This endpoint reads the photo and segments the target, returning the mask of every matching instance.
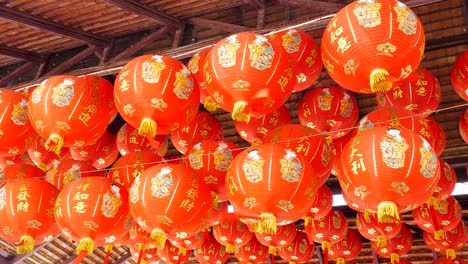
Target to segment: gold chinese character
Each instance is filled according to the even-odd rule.
[[[341,25],[340,27],[335,30],[335,31],[331,33],[330,38],[331,38],[330,42],[333,44],[334,44],[334,42],[343,32],[343,28]]]
[[[81,184],[77,186],[77,189],[82,191],[86,191],[88,187],[89,188],[90,187],[90,183],[79,183]]]
[[[194,199],[198,198],[198,193],[197,189],[192,188],[190,189],[186,192],[188,198],[189,198],[193,200],[196,200]]]
[[[427,91],[425,87],[421,87],[416,91],[419,96],[424,96],[422,97],[426,96],[426,93]]]
[[[393,93],[393,98],[395,99],[399,98],[403,98],[403,91],[399,88],[401,87],[397,87]]]
[[[62,130],[66,132],[68,132],[72,129],[71,128],[66,122],[59,121],[56,121],[56,126],[57,128]]]
[[[19,192],[17,196],[17,200],[22,201],[27,201],[30,196],[28,192],[26,191],[22,191],[20,192]]]
[[[348,40],[348,37],[340,37],[338,41],[338,45],[337,52],[340,51],[343,53],[348,50],[351,46],[351,41]]]
[[[84,108],[84,109],[88,111],[88,113],[93,114],[91,115],[95,115],[97,113],[97,109],[96,105],[90,105]]]
[[[401,80],[406,78],[411,74],[413,70],[412,71],[412,67],[411,65],[407,65],[405,68],[401,68],[401,74],[399,78]]]
[[[28,209],[30,205],[29,205],[28,201],[23,201],[25,202],[19,202],[17,205],[17,212],[23,211],[24,212],[28,212]]]
[[[312,188],[308,187],[310,188],[307,188],[304,194],[306,196],[307,200],[309,200],[314,197],[315,194]]]
[[[85,200],[88,199],[89,195],[86,193],[77,192],[73,198],[73,200],[83,200],[81,199]]]
[[[187,212],[190,212],[191,210],[194,206],[194,201],[191,201],[187,199],[185,199],[181,202],[180,207],[180,208],[184,208]]]
[[[285,76],[280,76],[279,80],[277,82],[280,86],[281,87],[281,91],[284,93],[285,92],[285,88],[289,82],[289,79]]]
[[[81,112],[77,119],[81,121],[82,121],[85,126],[89,126],[88,124],[88,120],[89,121],[91,117],[90,114],[82,112]]]
[[[83,202],[79,202],[72,208],[74,208],[76,213],[80,213],[82,214],[86,212],[86,209],[87,205]]]
[[[92,221],[87,221],[83,222],[83,225],[90,230],[95,231],[96,231],[96,230],[99,226],[98,224]]]

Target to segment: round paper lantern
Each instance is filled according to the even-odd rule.
[[[184,165],[193,169],[203,180],[219,201],[227,201],[227,197],[225,185],[226,172],[232,161],[234,156],[239,151],[236,151],[239,147],[234,144],[227,141],[204,140],[196,144],[195,144],[185,156],[186,159]]]
[[[376,216],[376,214],[368,212],[358,212],[356,216],[356,225],[357,229],[362,236],[367,239],[375,242],[380,247],[385,247],[387,244],[387,240],[392,238],[398,235],[401,229],[402,222],[394,219],[385,223],[379,222]]]
[[[253,233],[251,233],[245,224],[237,219],[231,218],[225,218],[217,225],[213,226],[212,230],[214,238],[222,245],[226,247],[226,253],[234,253],[235,247],[241,247],[245,245],[252,239]]]
[[[170,264],[185,263],[188,261],[191,254],[188,252],[184,255],[180,253],[179,254],[179,249],[173,245],[168,241],[166,241],[163,249],[159,248],[158,248],[157,252],[160,259],[166,264]]]
[[[133,222],[129,230],[129,238],[122,244],[126,245],[130,245],[128,246],[134,245],[137,247],[138,251],[143,251],[147,249],[152,247],[153,240],[150,237],[150,233],[145,231],[145,229],[140,226],[135,222]]]
[[[66,147],[62,147],[62,151],[58,154],[54,152],[48,151],[45,146],[46,140],[38,136],[32,141],[32,142],[29,146],[28,150],[28,154],[33,163],[42,170],[46,171],[52,168],[57,165],[64,160],[67,160],[72,158],[70,153]]]
[[[392,264],[396,263],[400,263],[399,258],[402,255],[406,254],[410,250],[413,245],[413,236],[411,232],[407,226],[403,224],[400,233],[396,236],[388,240],[385,247],[379,247],[375,241],[371,241],[371,246],[374,251],[380,256],[388,258],[391,258],[391,262]]]
[[[339,87],[335,86],[330,86],[326,87],[317,87],[307,93],[301,100],[298,107],[298,116],[300,124],[311,128],[317,131],[333,138],[339,138],[350,132],[352,127],[355,125],[358,120],[359,112],[357,101],[352,95]]]
[[[318,188],[313,204],[305,219],[305,225],[308,226],[308,225],[312,219],[319,219],[324,217],[331,211],[333,203],[333,194],[329,187],[325,184],[322,185],[322,186]]]
[[[180,153],[184,154],[193,147],[192,146],[204,140],[214,140],[221,139],[222,135],[222,128],[220,122],[212,115],[205,111],[198,111],[194,119],[188,123],[184,126],[171,133],[171,140],[174,146]]]
[[[429,117],[423,120],[426,121],[431,130],[432,140],[433,143],[431,143],[437,156],[440,156],[445,148],[446,142],[446,136],[444,131],[440,124],[433,119]],[[422,122],[424,121],[419,121]]]
[[[452,85],[454,89],[463,100],[468,101],[468,51],[464,51],[463,53],[458,56],[456,61],[454,65],[451,70],[450,76]]]
[[[190,71],[196,84],[199,88],[200,92],[200,103],[204,105],[206,110],[213,112],[218,108],[212,97],[208,93],[206,88],[205,77],[205,70],[208,64],[206,59],[211,48],[207,48],[197,52],[196,52],[188,62],[187,67]]]
[[[73,159],[77,160],[81,160],[90,162],[96,169],[103,169],[113,164],[118,157],[119,153],[116,143],[115,136],[108,131],[106,131],[97,141],[97,142],[91,145],[80,147],[70,147],[70,153]]]
[[[18,243],[17,250],[17,254],[23,254],[32,252],[36,242],[41,243],[41,240],[37,241],[40,236],[43,240],[45,234],[49,235],[51,230],[55,224],[53,212],[54,204],[59,191],[52,185],[40,179],[28,178],[24,178],[11,181],[0,189],[0,227],[2,227],[2,232],[1,236],[11,242]]]
[[[78,147],[94,143],[105,131],[111,120],[108,103],[106,96],[109,90],[112,90],[112,85],[107,81],[101,77],[88,75],[81,77],[77,77],[69,75],[60,75],[51,77],[41,83],[32,93],[29,99],[28,106],[28,112],[29,118],[34,129],[42,138],[47,139],[45,143],[46,149],[53,151],[58,155],[60,153],[62,146],[72,147],[73,146]]]
[[[398,108],[403,108],[413,112],[424,118],[430,115],[439,105],[441,98],[441,88],[438,81],[428,70],[421,68],[416,70],[407,78],[398,83],[394,84],[392,89],[384,93],[380,92],[376,93],[377,103],[380,106],[392,106]]]
[[[331,78],[344,88],[360,93],[373,93],[392,89],[392,83],[407,78],[413,71],[417,69],[423,56],[425,41],[424,31],[421,23],[415,14],[404,4],[395,0],[380,0],[378,1],[359,1],[353,2],[340,10],[328,24],[323,34],[321,44],[322,60]]]
[[[236,213],[242,216],[259,220],[256,232],[270,234],[275,234],[277,226],[294,222],[307,213],[312,204],[317,186],[314,179],[314,172],[300,155],[295,151],[279,144],[264,144],[248,148],[236,156],[229,167],[226,178],[226,187],[228,198]]]
[[[243,263],[256,263],[260,264],[263,263],[267,263],[268,257],[268,247],[262,245],[255,237],[251,237],[253,238],[245,245],[241,247],[236,247],[235,252],[235,257],[240,261]]]
[[[160,259],[158,255],[157,248],[149,248],[142,250],[144,251],[139,250],[137,246],[135,245],[130,247],[130,251],[134,260],[138,262],[136,263],[153,264],[158,263],[159,258]]]
[[[453,259],[447,259],[447,257],[439,257],[432,263],[435,264],[466,264],[466,261],[465,261],[459,257],[456,257],[456,258],[452,260]]]
[[[227,201],[223,201],[225,202],[219,202],[215,205],[217,206],[213,206],[209,213],[209,215],[208,222],[209,226],[214,226],[220,224],[223,218],[227,216],[226,215],[230,214],[228,211],[229,202]]]
[[[157,135],[155,138],[149,139],[146,137],[138,135],[138,129],[133,128],[128,124],[124,124],[119,130],[117,134],[117,139],[116,141],[118,149],[121,155],[124,156],[132,152],[152,152],[157,155],[161,157],[165,156],[167,152],[168,144],[168,140],[166,135]]]
[[[288,55],[279,42],[271,41],[262,35],[251,32],[242,32],[223,39],[212,48],[207,57],[208,65],[205,71],[205,81],[208,92],[213,98],[217,105],[227,111],[232,113],[232,118],[237,121],[248,122],[251,116],[262,116],[277,109],[286,102],[295,85],[294,71],[288,60]]]
[[[331,174],[338,176],[339,174],[339,168],[340,156],[345,145],[350,141],[353,136],[352,134],[353,132],[349,133],[348,132],[345,136],[335,139],[333,139],[331,144],[332,154],[332,165]]]
[[[252,117],[249,122],[234,121],[234,124],[239,135],[245,140],[250,143],[255,144],[259,144],[263,143],[264,139],[270,131],[287,124],[291,121],[290,115],[288,109],[283,105],[278,109],[270,113],[257,117]]]
[[[466,228],[464,222],[460,221],[456,228],[445,232],[445,238],[439,240],[435,239],[434,234],[423,231],[423,238],[427,246],[433,250],[442,253],[446,255],[446,258],[452,260],[456,258],[456,253],[454,252],[461,250],[467,242],[468,238],[466,234]]]
[[[406,128],[382,127],[375,127],[357,134],[345,147],[340,158],[340,173],[339,180],[342,190],[350,201],[359,204],[361,208],[377,213],[379,222],[388,222],[386,217],[391,216],[399,220],[399,213],[411,210],[425,203],[429,198],[440,177],[439,166],[436,156],[431,147],[424,139]]]
[[[456,199],[452,197],[449,197],[446,199],[438,202],[438,208],[434,208],[426,203],[420,207],[413,210],[413,217],[416,224],[423,230],[427,232],[434,233],[435,239],[440,240],[445,236],[445,232],[453,229],[457,227],[461,220],[462,216],[462,210],[461,206]]]
[[[295,150],[297,154],[303,156],[306,161],[313,169],[315,173],[315,177],[312,179],[316,181],[317,186],[323,185],[330,175],[332,154],[331,147],[329,143],[329,139],[316,133],[313,129],[297,124],[287,124],[268,133],[264,140],[267,143],[279,144],[289,149]]]
[[[0,111],[2,114],[0,118],[0,156],[15,156],[24,153],[33,139],[35,134],[28,117],[28,99],[20,93],[10,89],[0,88]]]
[[[0,187],[1,187],[10,182],[17,179],[29,178],[44,179],[44,172],[35,166],[29,164],[20,163],[12,165],[6,167],[1,171],[0,172]]]
[[[290,263],[300,263],[305,262],[310,260],[314,252],[314,244],[310,245],[307,240],[307,235],[303,232],[297,231],[293,241],[289,246],[278,248],[278,255],[282,258]]]
[[[96,170],[90,163],[83,161],[78,161],[70,159],[62,162],[54,168],[47,171],[45,176],[45,180],[55,186],[61,191],[65,186],[73,181],[85,177],[98,176],[105,177],[105,172]]]
[[[114,90],[114,97],[117,108],[124,120],[132,126],[138,129],[140,135],[152,138],[157,134],[168,134],[177,129],[183,127],[194,118],[199,106],[199,89],[194,84],[190,71],[179,61],[173,58],[165,56],[147,54],[133,59],[125,65],[116,78]]]
[[[226,252],[226,247],[219,243],[210,235],[198,249],[194,250],[194,254],[197,260],[202,264],[224,264],[229,257],[229,253]]]
[[[290,29],[288,30],[284,30],[269,36],[270,39],[280,41],[284,49],[289,55],[292,65],[294,65],[295,75],[297,82],[292,92],[298,92],[306,89],[312,86],[319,78],[323,65],[320,53],[320,48],[312,37],[305,32],[299,29]]]
[[[281,226],[278,227],[276,234],[263,234],[255,233],[255,236],[259,242],[269,248],[268,253],[276,256],[278,248],[283,247],[290,245],[293,241],[296,235],[296,227],[294,222],[290,224]]]
[[[128,194],[126,190],[113,183],[104,177],[88,177],[75,180],[65,186],[58,196],[55,205],[54,213],[57,224],[62,231],[64,233],[75,240],[80,241],[77,247],[76,251],[81,257],[92,254],[95,246],[95,240],[105,240],[110,237],[118,237],[119,235],[114,233],[121,221],[127,220],[128,210]]]
[[[348,229],[348,231],[345,238],[339,242],[332,245],[331,246],[329,251],[329,255],[331,259],[336,260],[338,264],[340,263],[343,264],[347,261],[351,260],[355,258],[360,254],[362,247],[362,240],[360,236],[357,232],[352,229]]]
[[[457,176],[454,170],[451,166],[451,165],[446,162],[442,161],[444,160],[439,159],[440,173],[440,178],[438,182],[436,187],[434,188],[433,193],[432,195],[438,200],[442,200],[446,199],[450,196],[454,189],[457,181]]]
[[[176,234],[187,237],[191,235],[194,235],[207,226],[207,220],[208,212],[211,207],[211,197],[208,188],[193,170],[186,168],[182,165],[168,164],[158,164],[144,170],[142,174],[136,177],[130,189],[130,210],[137,223],[147,231],[151,233],[151,238],[155,239],[155,245],[159,248],[163,248],[169,234]]]
[[[459,128],[460,134],[464,141],[468,144],[468,108],[466,108],[466,109],[462,114],[460,118],[459,124]]]
[[[168,239],[171,244],[175,246],[179,249],[179,253],[183,255],[186,255],[188,250],[193,250],[198,248],[201,247],[204,242],[206,238],[207,234],[205,231],[201,231],[192,236],[185,237],[185,235],[181,235],[177,233],[175,234],[168,234]]]

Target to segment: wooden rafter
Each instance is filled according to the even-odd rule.
[[[103,47],[108,45],[110,41],[103,37],[92,34],[88,32],[73,28],[48,20],[42,18],[25,12],[21,12],[11,8],[5,7],[4,5],[0,5],[0,19],[27,26],[36,28],[66,37],[75,39],[86,43],[91,45]]]
[[[256,28],[258,29],[262,29],[264,27],[265,21],[265,9],[259,9],[258,11],[257,20],[257,24]]]
[[[177,18],[161,11],[153,7],[151,7],[140,2],[133,0],[105,0],[112,4],[121,8],[122,9],[132,13],[144,16],[153,20],[172,29],[180,29],[182,25],[181,21]]]
[[[320,10],[337,11],[344,7],[346,5],[338,3],[326,2],[311,0],[276,0],[277,3],[281,5],[293,7],[297,7],[316,10]]]
[[[55,68],[49,71],[45,76],[50,76],[63,73],[64,72],[74,65],[78,63],[89,56],[93,54],[97,48],[97,47],[93,46],[89,46],[89,47],[79,53],[71,58],[65,61],[61,64]]]
[[[32,62],[41,63],[45,62],[47,60],[47,56],[42,54],[37,53],[25,50],[7,46],[3,45],[0,45],[0,54],[3,55],[10,57],[17,58],[23,60]]]
[[[8,84],[11,81],[19,77],[36,66],[37,63],[33,62],[26,62],[26,63],[16,69],[12,72],[8,74],[1,79],[0,80],[0,87],[1,87]]]
[[[185,29],[186,25],[184,24],[182,28],[175,31],[175,33],[173,39],[172,48],[176,48],[180,46],[182,42]]]
[[[245,31],[249,31],[254,30],[251,28],[227,23],[218,21],[205,19],[201,18],[190,18],[186,21],[189,23],[196,26],[204,27],[225,32],[235,33]]]
[[[257,9],[265,9],[265,1],[263,0],[244,0],[244,2],[253,6]]]

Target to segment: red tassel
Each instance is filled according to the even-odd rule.
[[[87,256],[88,252],[86,250],[82,250],[73,262],[73,264],[80,264],[85,257]]]
[[[306,232],[307,238],[309,245],[313,245],[314,243],[313,239],[311,238],[312,230],[312,225],[310,222],[306,227]]]
[[[106,253],[103,264],[108,264],[108,262],[110,255],[111,251],[106,251]]]
[[[144,252],[144,247],[141,247],[140,251],[139,249],[139,254],[137,264],[140,264],[143,258]]]
[[[274,264],[275,262],[275,256],[272,254],[270,254],[271,258],[271,264]]]
[[[324,264],[328,264],[328,248],[325,248],[324,251]]]
[[[436,217],[436,208],[435,210],[434,206],[429,205],[428,208],[429,206],[430,214],[431,218],[434,229],[435,233],[436,232],[440,229],[439,224]]]
[[[180,264],[183,258],[183,256],[179,255],[178,262],[177,260],[176,264]]]

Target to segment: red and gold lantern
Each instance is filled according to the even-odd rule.
[[[323,184],[320,188],[318,188],[313,204],[305,219],[305,226],[309,226],[308,225],[312,219],[319,219],[325,217],[331,211],[333,203],[333,194],[329,187],[328,188],[327,184]]]
[[[432,264],[466,264],[466,261],[465,261],[459,257],[456,257],[456,258],[452,260],[453,259],[447,259],[447,257],[443,256],[445,257],[440,257],[435,260]]]
[[[206,238],[206,234],[205,231],[201,231],[191,236],[185,237],[185,235],[180,235],[179,233],[173,234],[168,234],[168,239],[172,245],[176,246],[179,250],[179,254],[186,255],[187,251],[190,250],[188,251],[194,250],[202,246]]]
[[[456,252],[462,249],[468,240],[468,236],[466,234],[466,228],[464,222],[460,221],[456,228],[445,232],[445,238],[439,240],[435,239],[433,233],[423,232],[423,238],[425,242],[432,250],[436,251],[446,255],[447,260],[451,263],[450,260],[454,260],[456,257]]]
[[[229,253],[226,252],[226,247],[219,243],[210,235],[198,249],[194,250],[194,254],[197,260],[202,264],[222,264],[226,262],[229,257]]]
[[[140,251],[136,245],[130,247],[130,251],[132,255],[133,259],[137,261],[137,264],[142,263],[150,264],[154,263],[158,263],[157,261],[160,259],[158,255],[157,248],[148,248],[143,251]]]
[[[159,248],[157,250],[159,258],[167,264],[185,263],[189,260],[190,254],[192,252],[186,252],[186,254],[184,255],[180,253],[178,248],[170,243],[169,241],[166,241],[163,249]]]
[[[168,146],[168,140],[166,135],[157,135],[154,139],[149,139],[145,137],[138,134],[138,129],[134,128],[128,124],[124,124],[118,131],[116,141],[119,152],[123,156],[133,152],[151,152],[161,157],[165,156],[167,152]]]
[[[219,224],[213,227],[213,235],[216,240],[222,245],[226,247],[226,253],[234,253],[235,247],[241,247],[245,245],[252,239],[253,233],[251,233],[245,224],[239,220],[234,218],[224,218]]]
[[[331,245],[329,252],[329,255],[332,260],[336,260],[337,264],[343,264],[347,261],[353,260],[355,258],[360,254],[362,247],[362,240],[360,236],[356,231],[352,229],[348,229],[348,231],[345,238],[339,242]]]
[[[459,125],[459,131],[461,136],[464,141],[468,144],[468,108],[466,108],[466,109],[462,114],[460,118]]]
[[[103,169],[113,164],[118,157],[119,153],[116,143],[115,136],[108,131],[106,131],[97,141],[97,142],[91,145],[80,147],[70,147],[70,153],[73,159],[78,160],[87,161],[91,163],[96,169]]]
[[[62,150],[58,155],[54,152],[48,151],[45,146],[46,140],[38,136],[32,141],[32,142],[29,146],[28,150],[28,154],[33,163],[42,170],[46,171],[56,166],[61,162],[72,158],[68,148],[62,146]]]
[[[310,260],[312,255],[314,252],[314,244],[310,245],[307,240],[307,234],[301,231],[297,231],[293,241],[289,246],[278,248],[278,255],[282,258],[290,263],[300,263],[305,262]]]
[[[406,254],[410,250],[413,245],[413,235],[409,229],[406,225],[402,225],[400,233],[396,236],[388,240],[386,246],[384,247],[379,246],[376,241],[371,241],[371,246],[374,251],[380,256],[392,259],[391,260],[391,264],[401,263],[399,259],[400,256]]]
[[[206,110],[210,112],[214,112],[217,108],[217,106],[212,97],[208,93],[206,86],[205,79],[205,69],[208,65],[206,59],[211,48],[206,48],[194,54],[187,64],[187,68],[189,69],[193,76],[193,78],[200,91],[200,103],[204,105]]]
[[[283,247],[290,245],[293,241],[296,235],[296,228],[295,223],[284,225],[278,227],[276,234],[263,234],[255,233],[255,236],[259,242],[269,248],[268,253],[277,256],[277,249]]]
[[[251,237],[253,238],[245,245],[241,247],[236,247],[235,252],[235,254],[234,254],[237,259],[243,263],[257,263],[259,264],[266,263],[268,259],[268,247],[262,245],[255,237]]]
[[[468,51],[464,51],[463,53],[458,56],[456,61],[453,67],[452,67],[450,76],[452,85],[454,89],[463,100],[468,101]]]
[[[322,60],[331,78],[344,88],[360,93],[371,93],[387,91],[392,88],[392,83],[407,78],[412,72],[418,68],[424,52],[425,39],[423,27],[417,16],[404,4],[395,0],[381,0],[377,1],[355,1],[341,9],[329,23],[326,28],[322,37],[321,46]]]
[[[376,242],[377,246],[381,247],[385,247],[387,244],[387,240],[392,238],[396,236],[400,233],[402,222],[394,219],[385,223],[378,221],[376,214],[368,212],[358,212],[356,216],[356,225],[357,229],[362,236],[367,239]]]
[[[23,163],[20,163],[12,165],[6,167],[2,170],[0,170],[0,187],[1,187],[10,182],[17,179],[30,178],[43,179],[45,173],[41,170],[35,166],[33,165]]]
[[[433,195],[438,201],[446,199],[450,196],[454,189],[457,181],[457,176],[454,170],[451,166],[451,165],[444,161],[440,159],[439,158],[440,174],[440,178],[438,182],[436,187],[434,188],[432,196]]]
[[[45,180],[55,186],[60,190],[61,190],[68,184],[77,179],[85,177],[98,176],[104,177],[106,172],[96,170],[90,163],[83,161],[78,161],[70,159],[62,162],[54,168],[47,171],[45,176]]]
[[[27,152],[20,155],[13,156],[9,157],[4,157],[0,156],[0,172],[6,168],[10,166],[24,164],[31,165],[35,165],[29,157],[28,153]]]

